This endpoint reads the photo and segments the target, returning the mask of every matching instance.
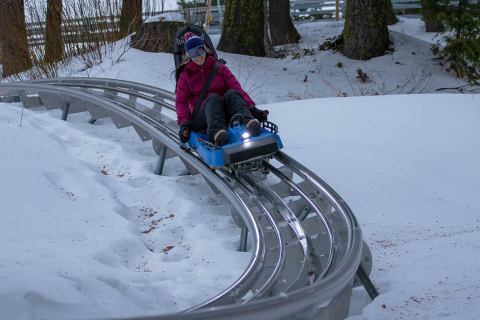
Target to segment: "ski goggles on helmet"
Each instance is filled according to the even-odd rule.
[[[204,45],[200,45],[202,46],[198,46],[187,51],[187,56],[190,58],[196,58],[200,56],[201,56],[206,53],[206,49]]]

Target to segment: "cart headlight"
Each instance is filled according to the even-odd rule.
[[[241,136],[244,140],[250,138],[250,133],[246,132],[244,132]]]

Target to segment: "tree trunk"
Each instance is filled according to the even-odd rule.
[[[386,19],[387,25],[392,25],[397,23],[398,21],[393,9],[392,0],[385,0],[385,5]]]
[[[3,77],[7,77],[26,70],[32,67],[31,59],[29,55],[25,20],[24,5],[23,0],[5,0],[0,2],[0,43],[2,47],[2,51]]]
[[[141,25],[142,21],[142,0],[123,0],[120,19],[120,37],[125,37],[125,36],[138,30]]]
[[[265,14],[267,15],[267,30],[266,35],[268,38],[268,42],[273,46],[295,43],[298,43],[301,37],[293,24],[290,13],[290,0],[267,0],[268,6],[267,5],[268,10]]]
[[[47,13],[46,28],[45,37],[46,41],[45,56],[44,60],[48,63],[56,62],[61,60],[63,55],[63,44],[61,30],[62,1],[63,0],[48,0],[47,5]]]
[[[354,59],[367,60],[374,57],[380,56],[384,54],[389,45],[389,35],[386,22],[385,7],[384,1],[372,0],[347,0],[345,16],[345,24],[343,32],[343,52],[346,56]]]
[[[155,21],[157,22],[144,23],[136,33],[137,34],[131,36],[131,46],[142,51],[155,52],[164,52],[173,53],[173,42],[177,31],[181,28],[185,26],[185,22],[175,21]]]
[[[439,3],[439,0],[421,0],[423,19],[425,23],[426,27],[426,32],[441,32],[445,31],[443,26],[437,17],[438,13],[442,12],[442,9]]]
[[[219,50],[228,52],[256,56],[265,56],[264,39],[264,18],[263,1],[255,0],[225,0],[225,14],[221,37],[218,47]]]

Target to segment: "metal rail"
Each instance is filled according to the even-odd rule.
[[[347,315],[353,282],[363,254],[363,244],[360,230],[353,214],[344,201],[323,181],[312,172],[284,153],[278,152],[270,163],[265,163],[271,174],[243,174],[238,177],[227,171],[212,171],[192,153],[180,149],[177,136],[178,126],[172,117],[164,111],[174,111],[174,94],[151,86],[121,80],[86,78],[63,78],[17,83],[0,84],[0,101],[12,101],[19,100],[27,107],[44,106],[48,108],[62,108],[66,119],[69,113],[89,111],[93,119],[110,117],[118,128],[132,125],[143,141],[152,139],[156,152],[159,146],[168,149],[171,155],[178,156],[190,171],[200,173],[213,188],[224,195],[232,205],[234,219],[242,226],[247,227],[251,236],[252,256],[249,266],[231,286],[211,299],[182,313],[137,319],[250,319],[254,318],[271,319],[310,319],[314,317],[325,319],[341,319]]]

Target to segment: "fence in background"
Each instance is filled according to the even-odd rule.
[[[336,0],[291,0],[291,7],[292,17],[295,19],[311,19],[332,18],[335,16],[336,6]],[[398,13],[404,13],[410,10],[413,10],[421,8],[420,0],[392,0],[394,10]],[[343,13],[345,8],[346,0],[339,0],[340,8],[340,12]]]

